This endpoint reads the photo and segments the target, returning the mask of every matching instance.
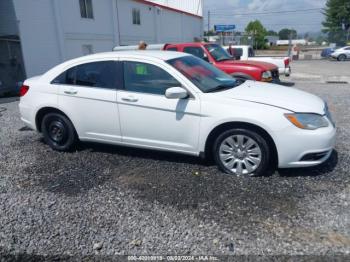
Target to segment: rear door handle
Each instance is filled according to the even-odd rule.
[[[125,97],[121,98],[123,101],[130,102],[136,102],[139,100],[137,98],[133,97]]]
[[[75,90],[65,90],[64,93],[67,94],[72,95],[76,95],[77,93],[77,91]]]

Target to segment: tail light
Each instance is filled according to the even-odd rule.
[[[22,97],[28,92],[29,88],[29,86],[23,85],[22,85],[19,92],[20,97]]]
[[[290,62],[290,60],[291,59],[288,58],[284,59],[285,68],[286,67],[288,67]]]

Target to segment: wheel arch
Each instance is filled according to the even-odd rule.
[[[68,115],[66,114],[61,110],[57,108],[48,106],[46,107],[44,107],[38,110],[35,116],[35,123],[37,131],[41,133],[42,132],[41,128],[41,124],[43,119],[46,114],[51,113],[57,113],[61,114],[67,118],[72,122]]]
[[[226,122],[219,125],[212,129],[207,137],[204,148],[204,153],[203,151],[202,156],[210,158],[212,158],[212,148],[214,144],[216,138],[223,132],[233,128],[244,128],[256,132],[266,139],[266,143],[267,142],[270,149],[271,155],[272,153],[271,163],[274,167],[278,165],[278,153],[276,145],[272,136],[263,128],[255,124],[250,123],[246,122],[234,122],[230,121],[232,122]]]

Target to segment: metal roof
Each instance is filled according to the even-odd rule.
[[[187,1],[181,0],[133,0],[135,1],[146,4],[156,6],[173,11],[182,13],[202,18],[203,10],[203,0],[185,0]]]

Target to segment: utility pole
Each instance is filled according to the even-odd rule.
[[[290,30],[289,37],[289,42],[288,46],[289,44],[288,51],[288,56],[291,57],[292,53],[292,30]]]
[[[208,27],[207,32],[209,35],[210,25],[210,10],[208,10]]]

